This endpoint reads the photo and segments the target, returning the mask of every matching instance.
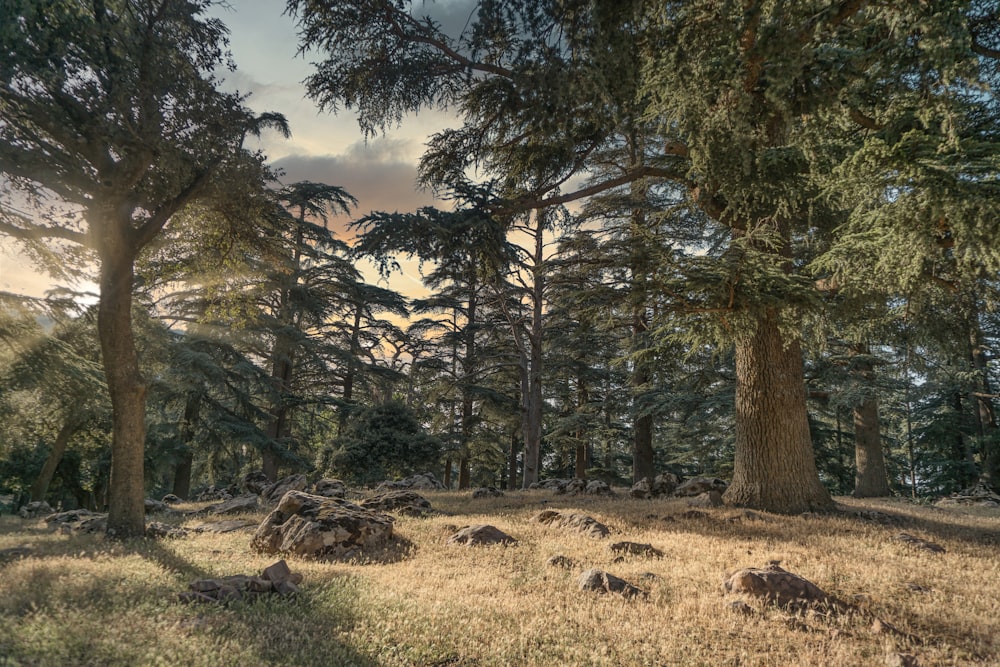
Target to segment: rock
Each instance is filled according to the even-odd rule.
[[[565,569],[574,569],[577,565],[576,561],[563,555],[556,555],[549,558],[546,562],[547,566]]]
[[[673,495],[678,496],[697,496],[713,490],[719,492],[720,494],[725,492],[727,485],[723,480],[715,478],[696,477],[686,481],[681,484],[673,491]]]
[[[677,488],[679,482],[677,476],[671,473],[662,473],[651,480],[647,477],[642,479],[634,485],[630,491],[630,495],[634,498],[654,498],[669,495]]]
[[[234,575],[195,581],[188,585],[189,591],[179,594],[179,599],[183,602],[201,602],[226,603],[238,600],[251,601],[267,595],[289,595],[298,591],[297,585],[302,581],[302,574],[291,572],[284,560],[267,567],[259,577],[244,575]]]
[[[711,508],[723,506],[723,501],[721,493],[716,490],[712,490],[700,494],[696,496],[688,502],[689,506],[694,507]]]
[[[564,493],[567,486],[571,480],[553,478],[530,484],[528,489],[536,489],[549,490],[553,491],[557,494]]]
[[[349,558],[364,549],[381,545],[392,537],[393,519],[341,499],[320,497],[299,491],[288,491],[257,529],[251,541],[251,548],[262,553],[282,553],[314,558]]]
[[[254,495],[241,495],[217,504],[208,506],[201,511],[201,513],[212,515],[220,515],[250,513],[258,511],[260,508],[258,501],[258,497]]]
[[[738,570],[726,576],[722,587],[725,593],[746,594],[780,606],[801,607],[824,605],[845,609],[848,605],[827,594],[813,583],[802,577],[784,570],[776,561],[761,569],[747,568]]]
[[[448,539],[448,543],[453,544],[462,544],[470,546],[480,546],[496,544],[500,544],[507,545],[516,544],[517,540],[509,535],[490,525],[479,524],[463,527]]]
[[[888,667],[919,667],[920,663],[916,656],[911,654],[897,653],[893,652],[886,655],[885,664]]]
[[[204,532],[208,532],[221,534],[231,532],[256,525],[255,522],[244,520],[226,520],[228,521],[208,522],[199,524],[190,528],[191,531],[200,533]]]
[[[503,491],[495,487],[481,487],[473,491],[472,498],[478,499],[479,498],[488,498],[503,497],[504,495]]]
[[[364,500],[359,503],[362,508],[374,511],[390,511],[409,516],[425,516],[432,511],[431,503],[416,492],[408,490],[394,490],[381,493]]]
[[[24,519],[30,519],[44,517],[54,513],[53,509],[46,501],[34,501],[26,504],[18,510],[18,516]]]
[[[557,486],[553,489],[556,494],[562,494],[577,495],[584,492],[587,486],[587,482],[585,480],[578,478],[567,480],[564,484]]]
[[[313,486],[313,494],[319,496],[327,497],[346,498],[347,488],[344,482],[340,480],[324,478],[317,481]]]
[[[271,483],[266,474],[262,471],[253,471],[242,476],[239,483],[239,488],[243,493],[248,494],[260,495]]]
[[[80,532],[89,534],[98,533],[107,533],[107,515],[101,514],[96,514],[76,522],[63,523],[59,524],[59,530],[64,533]]]
[[[641,597],[648,597],[648,593],[624,580],[598,569],[589,569],[580,576],[578,583],[580,590],[593,591],[604,594],[614,593],[626,598]]]
[[[188,536],[188,530],[182,527],[174,526],[160,522],[151,522],[146,525],[145,534],[147,538],[181,538]]]
[[[939,544],[905,533],[900,533],[895,536],[895,539],[902,541],[916,548],[934,553],[945,553],[945,549]]]
[[[576,513],[561,512],[554,510],[543,510],[531,518],[531,520],[548,526],[563,528],[576,531],[595,538],[607,538],[610,532],[606,526],[589,516]]]
[[[592,480],[586,484],[584,491],[585,494],[590,495],[614,496],[615,494],[607,483],[599,480]]]
[[[167,503],[151,499],[144,499],[145,514],[171,512],[171,508]]]
[[[437,480],[433,473],[428,472],[421,474],[416,474],[401,480],[393,481],[385,481],[381,483],[376,487],[376,491],[383,491],[409,489],[428,490],[437,490],[444,489],[444,485]]]
[[[935,503],[936,506],[943,507],[968,506],[991,507],[996,507],[1000,506],[1000,495],[984,482],[979,482],[975,486],[958,492]]]
[[[218,488],[214,485],[211,485],[196,496],[196,500],[199,502],[214,501],[222,501],[229,500],[234,495],[224,488]]]
[[[260,497],[265,503],[270,504],[277,502],[289,491],[304,491],[308,486],[306,475],[302,474],[293,474],[275,482],[263,489],[260,493]]]
[[[174,494],[166,494],[161,500],[161,502],[167,505],[171,505],[176,504],[183,502],[181,498]]]
[[[95,512],[84,509],[77,509],[49,515],[43,520],[49,524],[65,524],[81,522],[92,517],[103,516]]]
[[[659,559],[663,558],[664,554],[661,550],[657,549],[649,544],[638,543],[627,541],[623,541],[609,545],[609,549],[612,553],[620,555],[634,555],[658,558]]]
[[[644,477],[632,486],[629,492],[630,497],[637,499],[644,499],[652,497],[652,483],[648,477]]]

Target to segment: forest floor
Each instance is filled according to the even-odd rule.
[[[439,513],[426,518],[398,517],[393,545],[374,558],[340,563],[287,559],[292,570],[305,576],[296,595],[227,604],[183,604],[177,597],[193,580],[235,574],[258,574],[277,559],[248,549],[253,526],[237,532],[118,543],[92,535],[50,532],[42,521],[0,516],[0,551],[20,546],[31,548],[29,554],[0,559],[0,666],[147,665],[331,665],[497,666],[502,665],[1000,665],[1000,510],[922,506],[898,500],[839,500],[840,515],[783,516],[724,508],[691,510],[684,499],[643,500],[556,496],[547,491],[509,492],[505,497],[473,500],[468,492],[424,492]],[[721,587],[725,574],[742,567],[763,567],[772,560],[858,608],[858,612],[794,612],[750,600],[741,613]],[[584,512],[611,528],[611,539],[600,540],[529,521],[542,508]],[[630,599],[581,591],[576,580],[591,566],[608,571],[648,591],[648,597]],[[458,526],[489,523],[517,538],[515,546],[458,547],[446,541]],[[663,558],[632,556],[617,561],[608,544],[621,540],[648,543],[665,553]],[[937,553],[896,537],[902,532],[930,541],[945,549]],[[545,563],[554,554],[572,558],[579,566],[562,570]],[[205,519],[177,517],[176,525],[192,525]],[[260,522],[264,512],[244,517]]]

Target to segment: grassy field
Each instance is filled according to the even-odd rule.
[[[0,516],[0,549],[29,545],[32,555],[0,564],[0,666],[135,665],[413,665],[436,666],[539,665],[891,665],[896,653],[914,654],[922,665],[1000,665],[1000,510],[940,509],[901,502],[840,499],[843,515],[787,517],[722,508],[689,517],[686,501],[576,498],[535,491],[476,501],[464,492],[425,493],[439,513],[429,518],[398,518],[394,547],[362,562],[287,561],[304,579],[296,596],[222,606],[179,603],[177,595],[194,579],[233,574],[257,574],[276,559],[249,551],[251,529],[226,534],[197,534],[180,539],[115,543],[93,536],[46,531],[43,522]],[[752,602],[750,616],[734,612],[720,585],[725,574],[740,567],[762,567],[772,559],[829,592],[869,610],[863,614],[798,614]],[[610,540],[598,540],[529,521],[543,507],[587,513],[612,528]],[[629,600],[577,590],[578,575],[589,566],[607,570],[649,591],[648,599]],[[512,547],[469,548],[446,543],[456,527],[488,522],[520,540]],[[634,556],[616,562],[607,544],[621,540],[649,543],[666,553],[663,559]],[[895,538],[902,531],[943,545],[946,553],[931,553]],[[546,559],[561,553],[580,564],[570,571],[547,566]],[[872,632],[873,616],[893,624],[905,635]],[[176,523],[189,526],[202,520],[177,518]]]

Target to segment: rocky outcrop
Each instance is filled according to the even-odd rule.
[[[21,518],[26,519],[40,518],[45,517],[54,513],[53,509],[46,501],[34,501],[28,503],[19,509],[18,514]]]
[[[211,485],[199,493],[194,499],[199,502],[216,501],[223,501],[228,500],[233,497],[234,494],[227,488],[217,487],[215,485]]]
[[[937,501],[935,505],[939,507],[946,507],[969,506],[996,508],[1000,507],[1000,495],[985,483],[981,482],[971,488],[960,491]]]
[[[260,576],[234,575],[198,580],[189,585],[189,590],[178,595],[181,602],[192,603],[227,603],[239,600],[251,600],[270,595],[286,596],[296,593],[303,576],[298,573],[292,573],[283,559],[264,569]]]
[[[312,488],[312,493],[317,496],[341,498],[346,498],[347,492],[346,484],[342,481],[337,479],[322,478],[315,483]]]
[[[201,512],[202,514],[215,515],[223,515],[249,513],[259,511],[260,507],[257,495],[242,495],[227,500],[223,502],[205,507]]]
[[[489,525],[470,525],[462,528],[448,539],[448,543],[453,544],[460,544],[470,546],[481,546],[498,544],[509,545],[517,543],[516,539],[493,526]]]
[[[486,498],[490,498],[503,497],[505,492],[495,487],[481,487],[474,490],[471,497],[475,499]]]
[[[437,490],[444,489],[444,485],[437,480],[433,473],[428,472],[411,476],[401,480],[393,481],[388,480],[381,483],[376,487],[376,491],[402,490],[406,489],[429,490]]]
[[[264,488],[260,493],[260,497],[262,501],[268,504],[272,504],[277,502],[283,498],[289,491],[305,491],[309,485],[305,474],[294,474],[277,481]]]
[[[569,480],[559,479],[551,479],[538,483],[534,483],[529,486],[530,489],[540,489],[551,490],[557,495],[565,494],[570,495],[600,495],[613,496],[614,493],[606,482],[598,480],[592,480],[589,482],[583,479],[577,478]]]
[[[723,583],[723,589],[725,593],[744,594],[782,607],[802,608],[820,605],[842,609],[847,609],[848,605],[828,594],[808,580],[781,568],[777,561],[773,561],[766,568],[744,568],[727,575]]]
[[[661,559],[664,557],[664,552],[654,547],[650,544],[623,541],[609,545],[609,550],[614,554],[620,556],[631,555]]]
[[[358,504],[365,509],[374,511],[393,512],[407,516],[425,516],[432,511],[431,503],[416,492],[408,490],[395,490],[384,492],[363,500]]]
[[[271,483],[266,474],[262,471],[254,471],[246,474],[240,479],[239,486],[240,491],[246,494],[260,495]]]
[[[146,514],[155,513],[162,513],[173,512],[173,510],[168,503],[162,501],[158,501],[154,499],[145,499],[144,504],[145,512]]]
[[[678,486],[673,492],[675,496],[697,496],[712,491],[716,491],[720,493],[724,493],[728,486],[726,482],[718,478],[696,477],[685,481]]]
[[[392,537],[393,519],[341,499],[320,497],[299,491],[289,491],[259,526],[251,541],[252,548],[263,553],[281,553],[313,558],[351,558],[365,549],[382,545]]]
[[[616,576],[598,569],[589,569],[580,576],[578,583],[580,590],[597,592],[603,594],[617,594],[625,598],[648,597],[647,592]]]
[[[589,516],[577,513],[561,512],[554,510],[544,510],[531,517],[532,521],[548,526],[571,530],[595,538],[607,538],[610,532],[606,526]]]
[[[674,492],[679,483],[677,476],[671,473],[664,473],[656,476],[653,480],[647,477],[640,480],[630,489],[630,496],[639,499],[656,498],[670,495]]]

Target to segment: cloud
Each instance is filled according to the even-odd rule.
[[[287,184],[307,180],[340,186],[357,198],[359,202],[353,218],[361,217],[373,211],[409,212],[426,205],[442,205],[430,192],[417,186],[417,171],[414,147],[410,140],[396,138],[352,143],[342,154],[328,155],[289,155],[274,162],[274,166],[283,170],[282,183]],[[338,220],[341,233],[348,220]]]

